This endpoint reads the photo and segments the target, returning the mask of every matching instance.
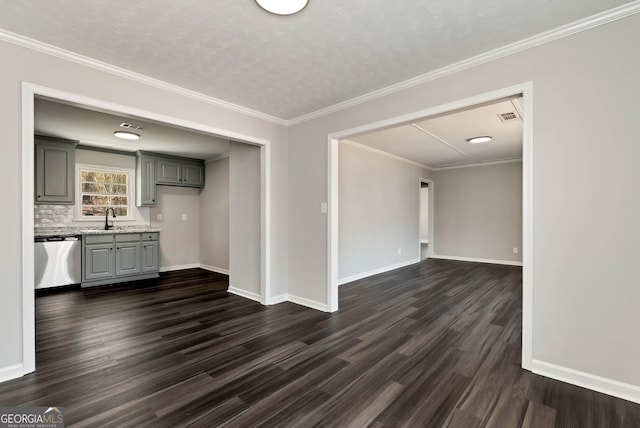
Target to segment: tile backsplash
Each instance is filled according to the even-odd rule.
[[[104,224],[104,217],[100,216],[90,220],[75,220],[75,205],[52,205],[34,204],[34,228],[46,228],[83,227],[89,227]],[[132,226],[149,225],[149,208],[145,207],[133,207],[133,215],[134,219],[126,220],[121,218],[115,219],[119,226]]]
[[[36,204],[34,207],[34,227],[59,227],[72,226],[74,223],[74,205],[46,205]]]

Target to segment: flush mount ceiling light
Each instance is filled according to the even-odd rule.
[[[476,136],[478,137],[474,137],[467,139],[468,142],[473,144],[490,142],[492,139],[492,137],[490,136]]]
[[[140,135],[132,132],[126,131],[114,131],[114,136],[118,138],[130,140],[138,140],[140,137]]]
[[[255,0],[257,4],[265,10],[271,13],[278,15],[292,15],[301,11],[307,4],[309,0]]]

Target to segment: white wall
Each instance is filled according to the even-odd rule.
[[[272,242],[271,249],[271,282],[286,291],[287,283],[287,183],[287,128],[279,124],[209,103],[202,97],[192,97],[103,71],[95,67],[82,65],[75,60],[63,59],[3,41],[0,44],[0,91],[2,98],[0,105],[0,124],[3,130],[3,137],[0,146],[2,153],[0,181],[10,184],[3,191],[4,206],[0,228],[5,244],[0,251],[0,270],[2,277],[0,291],[0,325],[4,326],[0,334],[2,349],[0,353],[0,376],[21,371],[22,360],[22,219],[31,218],[32,212],[22,212],[22,170],[27,167],[22,165],[22,83],[26,82],[159,115],[163,115],[235,133],[271,141],[272,176],[271,209]],[[33,245],[28,239],[25,245]]]
[[[200,263],[207,268],[222,272],[229,271],[229,158],[205,163],[205,170],[206,184],[200,194]]]
[[[160,257],[160,267],[161,271],[195,267],[200,264],[200,235],[199,231],[200,219],[200,189],[185,187],[158,185],[156,189],[156,205],[150,208],[150,225],[161,229],[159,241]],[[158,214],[162,214],[162,220],[158,220]]]
[[[532,120],[533,197],[533,359],[537,367],[558,367],[563,376],[594,382],[596,376],[640,387],[640,341],[635,340],[640,314],[636,307],[640,299],[640,275],[636,269],[640,228],[640,198],[636,198],[640,172],[640,146],[634,136],[640,135],[640,106],[637,95],[640,91],[640,56],[636,55],[640,15],[637,14],[449,75],[312,120],[292,126],[289,130],[289,292],[322,303],[327,303],[327,216],[319,213],[318,206],[328,195],[328,135],[334,133],[453,102],[529,81],[533,82],[533,112],[525,112]],[[622,387],[631,392],[640,401],[638,389]],[[617,384],[608,382],[612,388],[622,388]]]
[[[419,177],[430,178],[431,174],[428,170],[372,151],[353,144],[341,142],[339,148],[339,276],[341,282],[360,277],[364,274],[400,265],[419,261]]]
[[[229,159],[229,234],[230,238],[229,255],[229,291],[255,299],[259,298],[261,291],[261,223],[260,219],[261,201],[261,173],[260,148],[255,146],[231,141]]]
[[[522,162],[509,163],[435,171],[434,179],[436,187],[434,192],[435,252],[436,256],[448,256],[510,262],[522,262]],[[517,254],[512,253],[515,246],[520,250]]]

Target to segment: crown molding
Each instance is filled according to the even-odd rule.
[[[560,27],[484,53],[407,80],[319,110],[287,120],[194,91],[82,55],[2,29],[0,29],[0,40],[105,72],[140,83],[170,92],[276,124],[286,126],[292,126],[386,96],[495,60],[593,28],[640,12],[640,0],[635,1]]]
[[[213,97],[135,72],[64,49],[8,31],[0,28],[0,40],[82,65],[150,86],[212,105],[223,108],[279,125],[288,126],[288,121],[271,115]]]
[[[433,168],[423,164],[383,151],[348,139],[341,139],[340,142],[359,148],[365,150],[387,157],[419,167],[431,171],[435,170]]]
[[[295,125],[336,112],[373,100],[405,90],[488,62],[492,61],[572,35],[640,12],[640,0],[632,2],[545,32],[472,57],[467,59],[435,70],[430,72],[340,103],[288,120],[287,126]]]

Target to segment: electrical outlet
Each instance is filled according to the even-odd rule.
[[[182,220],[185,221],[187,220],[187,215],[188,214],[184,213],[182,215]]]
[[[163,219],[163,217],[161,213],[158,213],[157,216],[157,221],[162,221]]]
[[[513,254],[518,254],[519,252],[519,248],[517,247],[513,247]]]

